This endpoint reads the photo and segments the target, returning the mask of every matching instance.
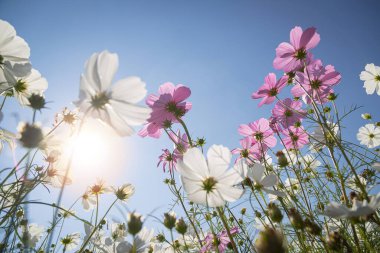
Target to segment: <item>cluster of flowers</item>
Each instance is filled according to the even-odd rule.
[[[9,23],[0,20],[0,94],[4,97],[0,113],[8,97],[15,97],[21,105],[30,107],[33,112],[33,122],[20,124],[18,134],[0,128],[1,150],[3,141],[7,142],[13,151],[17,140],[26,151],[24,156],[11,168],[0,171],[0,236],[0,251],[12,251],[55,252],[59,251],[136,253],[161,252],[235,252],[375,252],[379,250],[380,227],[380,193],[375,192],[379,183],[380,161],[380,122],[371,122],[360,128],[357,137],[362,146],[344,140],[342,132],[342,120],[345,116],[340,117],[335,102],[338,97],[333,90],[341,82],[341,74],[331,65],[325,65],[310,52],[321,40],[315,28],[302,29],[296,26],[290,33],[290,43],[284,42],[277,47],[273,67],[285,73],[278,80],[274,72],[267,75],[262,86],[252,94],[252,99],[261,99],[259,106],[275,104],[268,119],[262,118],[239,126],[238,131],[241,136],[240,147],[231,150],[223,145],[211,145],[204,155],[205,138],[193,138],[184,120],[193,105],[187,101],[192,91],[182,84],[165,83],[160,86],[157,94],[148,95],[145,107],[138,104],[146,95],[145,83],[138,77],[130,77],[119,80],[112,86],[113,78],[118,68],[118,55],[105,51],[93,54],[88,60],[80,80],[80,93],[74,110],[65,109],[57,115],[52,128],[45,129],[35,122],[37,112],[45,108],[44,92],[48,83],[29,63],[30,48]],[[70,171],[75,145],[68,156],[64,155],[63,141],[78,137],[84,123],[90,116],[111,127],[121,136],[130,136],[135,132],[134,127],[145,124],[138,134],[143,137],[160,138],[164,133],[174,143],[174,150],[164,149],[157,162],[169,176],[165,181],[175,198],[174,208],[179,205],[185,218],[178,218],[174,212],[168,212],[158,219],[169,232],[170,238],[163,231],[154,236],[155,231],[145,228],[143,217],[133,211],[124,222],[109,223],[106,218],[113,206],[118,202],[126,202],[134,193],[135,189],[130,183],[118,187],[110,187],[100,180],[85,191],[80,198],[84,211],[93,210],[89,220],[77,216],[72,209],[77,201],[68,209],[62,207],[61,202],[65,185],[72,183]],[[54,212],[53,219],[47,228],[29,222],[27,205],[50,205]],[[380,67],[368,63],[360,77],[368,94],[380,93]],[[57,204],[52,204],[28,200],[27,195],[40,185],[60,188]],[[56,236],[54,232],[68,217],[73,217],[84,224],[84,235],[78,232]],[[103,215],[99,216],[99,198],[105,193],[113,193],[114,200]],[[291,97],[280,98],[289,85]],[[42,163],[34,161],[37,153],[42,154]],[[365,113],[361,118],[372,121],[371,114]],[[180,185],[176,182],[179,175]]]

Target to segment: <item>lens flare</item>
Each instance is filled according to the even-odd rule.
[[[65,151],[66,155],[73,153],[71,171],[74,182],[87,184],[94,181],[98,178],[106,179],[107,181],[116,178],[118,173],[124,162],[124,156],[121,154],[126,152],[121,138],[110,128],[99,123],[99,121],[88,121],[82,128],[78,136],[67,142]]]

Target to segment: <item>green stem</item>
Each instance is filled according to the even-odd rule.
[[[230,230],[226,220],[226,218],[223,211],[221,207],[217,207],[216,209],[217,209],[219,215],[226,230],[228,236],[230,240],[230,242],[235,253],[239,253],[237,247],[233,238],[230,232]]]

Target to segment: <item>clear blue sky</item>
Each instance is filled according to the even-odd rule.
[[[30,45],[32,63],[48,80],[49,88],[46,94],[50,109],[39,119],[47,123],[57,111],[78,97],[79,77],[85,61],[92,53],[106,49],[119,55],[120,66],[116,79],[131,75],[138,75],[146,82],[149,93],[155,93],[160,84],[167,81],[185,84],[193,90],[189,100],[193,103],[193,108],[186,117],[191,132],[194,136],[207,137],[207,144],[223,144],[231,149],[237,146],[239,138],[236,128],[242,123],[247,123],[261,117],[268,117],[271,105],[259,110],[256,101],[250,100],[250,95],[261,85],[266,74],[274,71],[272,63],[277,45],[281,42],[289,40],[289,31],[296,25],[303,27],[315,26],[321,35],[321,43],[312,52],[326,64],[333,64],[344,78],[336,90],[340,95],[338,104],[341,110],[352,105],[361,105],[365,107],[347,119],[346,126],[352,129],[347,132],[348,138],[354,138],[357,130],[364,123],[359,114],[369,111],[379,120],[379,97],[366,95],[358,76],[368,62],[380,65],[380,18],[379,14],[380,2],[375,0],[361,1],[346,0],[336,1],[132,1],[38,1],[0,0],[0,18],[9,21]],[[124,140],[131,153],[125,153],[128,162],[115,183],[132,182],[138,189],[128,207],[147,213],[160,206],[160,214],[166,210],[166,204],[170,202],[169,192],[162,183],[164,176],[160,168],[156,168],[157,158],[163,148],[171,146],[165,137],[159,140],[143,139],[136,136]],[[8,110],[6,126],[15,126]],[[20,112],[22,118],[31,113],[26,109]],[[45,194],[40,197],[49,199],[49,195]]]

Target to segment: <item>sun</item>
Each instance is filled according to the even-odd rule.
[[[102,124],[98,121],[88,121],[83,126],[78,136],[67,142],[65,150],[65,153],[73,153],[71,171],[70,171],[74,181],[79,182],[79,183],[85,181],[86,183],[91,182],[99,178],[111,179],[117,177],[117,174],[125,161],[122,154],[126,152],[126,148],[122,140],[114,131],[114,130]]]

